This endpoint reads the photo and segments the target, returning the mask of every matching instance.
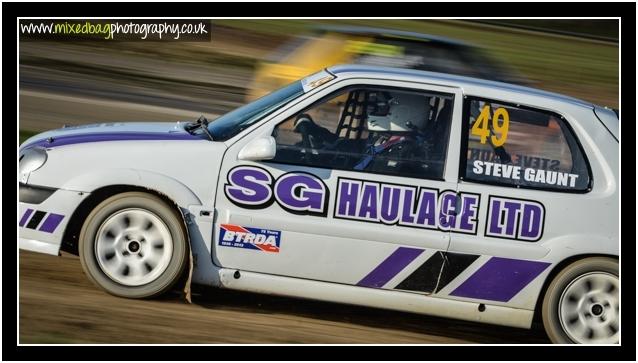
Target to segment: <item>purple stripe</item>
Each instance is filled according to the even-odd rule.
[[[139,132],[114,132],[112,133],[102,133],[82,134],[59,136],[52,137],[52,142],[49,142],[48,139],[44,139],[32,142],[23,147],[43,146],[48,148],[74,144],[110,141],[150,140],[196,140],[200,137],[185,133],[161,133]]]
[[[61,221],[63,220],[64,216],[58,214],[50,213],[47,217],[44,222],[39,229],[40,231],[44,232],[53,233]]]
[[[33,212],[33,209],[27,209],[21,219],[19,223],[19,226],[22,227],[26,224],[30,217]]]
[[[451,293],[450,295],[462,297],[507,302],[538,276],[542,272],[550,265],[550,263],[533,261],[493,257]]]
[[[379,265],[356,285],[360,286],[380,288],[395,276],[424,251],[423,249],[410,248],[404,247],[399,247]]]

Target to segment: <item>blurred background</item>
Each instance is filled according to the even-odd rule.
[[[570,95],[605,106],[618,108],[619,57],[617,20],[373,20],[213,20],[211,42],[91,41],[24,41],[19,44],[20,142],[38,132],[67,125],[114,121],[161,121],[194,120],[202,113],[210,120],[272,90],[324,67],[339,63],[360,63],[412,68],[459,74],[525,85]]]

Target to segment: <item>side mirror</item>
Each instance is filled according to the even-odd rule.
[[[253,140],[242,148],[238,155],[238,159],[243,160],[249,160],[253,161],[266,160],[273,159],[276,154],[276,143],[275,139],[271,136],[267,136]]]

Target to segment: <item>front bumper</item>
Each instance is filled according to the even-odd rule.
[[[19,246],[21,249],[55,255],[59,254],[60,248],[65,231],[72,215],[79,205],[89,194],[89,193],[59,189],[55,190],[38,204],[39,198],[34,198],[31,194],[29,198],[25,198],[24,188],[21,184],[18,221],[19,229]],[[31,189],[35,188],[48,189],[35,186],[28,186]]]

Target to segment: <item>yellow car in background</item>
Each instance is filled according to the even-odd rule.
[[[407,68],[468,76],[512,83],[526,84],[525,79],[508,67],[484,54],[481,50],[466,43],[451,39],[427,34],[378,28],[353,26],[324,26],[314,28],[310,35],[296,36],[272,53],[257,68],[246,101],[251,101],[285,85],[293,81],[335,64],[350,63]]]

